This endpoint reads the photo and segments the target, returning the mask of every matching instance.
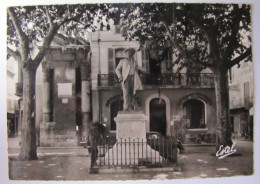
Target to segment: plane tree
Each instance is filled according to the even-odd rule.
[[[103,20],[104,22],[104,16],[107,12],[107,6],[104,4],[75,4],[73,5],[55,5],[33,6],[25,6],[7,7],[7,54],[18,61],[23,74],[23,115],[21,131],[21,140],[20,159],[25,160],[30,160],[37,159],[36,133],[35,122],[35,85],[36,71],[41,62],[48,51],[54,38],[57,34],[70,37],[82,36],[85,30],[93,31],[96,29],[104,27]],[[31,48],[37,48],[37,54],[32,54]]]
[[[141,48],[147,43],[147,40],[152,40],[153,44],[159,48],[170,48],[176,59],[173,64],[179,66],[179,68],[192,65],[200,66],[201,69],[206,68],[210,68],[214,75],[215,92],[216,96],[217,140],[216,148],[218,149],[220,145],[227,146],[232,146],[231,133],[231,127],[229,119],[229,99],[228,76],[228,71],[234,66],[239,66],[241,61],[251,61],[251,8],[249,4],[188,4],[182,3],[178,4],[168,3],[137,3],[135,4],[114,4],[114,10],[111,14],[115,22],[120,22],[125,31],[123,35],[127,40],[139,40]]]

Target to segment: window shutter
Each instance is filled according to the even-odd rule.
[[[114,73],[114,69],[115,71],[114,66],[114,49],[110,48],[108,50],[108,73]]]
[[[115,34],[120,34],[121,33],[121,29],[120,25],[115,25]]]
[[[171,69],[174,67],[171,67],[173,60],[172,54],[169,50],[167,53],[166,60],[165,58],[167,65],[166,63],[167,72],[171,72],[170,73],[174,70]]]
[[[149,73],[149,50],[147,49],[143,49],[142,52],[142,67],[144,67],[147,73],[148,71]]]
[[[247,107],[248,107],[250,100],[250,93],[249,82],[248,81],[244,83],[244,106]]]

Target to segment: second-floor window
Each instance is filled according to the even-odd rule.
[[[121,26],[120,24],[116,25],[114,27],[114,33],[117,34],[121,34],[122,35],[127,33],[126,30],[126,28]]]
[[[121,59],[125,58],[126,57],[124,53],[125,48],[116,48],[118,49],[109,48],[108,51],[108,73],[115,73],[115,69],[119,63]],[[135,57],[136,59],[136,56]]]

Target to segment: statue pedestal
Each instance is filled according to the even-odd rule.
[[[116,165],[120,166],[127,165],[144,165],[151,164],[162,163],[162,158],[159,153],[159,152],[151,148],[147,143],[146,135],[145,124],[147,120],[146,116],[141,112],[137,112],[133,111],[134,112],[119,112],[115,120],[117,124],[117,131],[116,133],[117,141],[113,147],[107,151],[104,160],[99,164],[112,165]]]
[[[135,139],[141,139],[145,140],[146,138],[145,121],[146,123],[147,119],[145,115],[141,112],[124,112],[120,111],[115,119],[115,120],[117,124],[117,129],[116,136],[117,140],[124,139],[130,139],[128,138]]]

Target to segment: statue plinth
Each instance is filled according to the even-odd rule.
[[[146,135],[145,124],[147,120],[146,116],[142,112],[130,111],[121,111],[115,119],[117,126],[117,131],[116,133],[117,141],[113,147],[107,151],[104,160],[97,160],[102,162],[101,164],[105,163],[114,165],[115,164],[120,166],[125,165],[141,165],[145,163],[155,164],[162,163],[163,160],[158,151],[153,149],[147,144]]]
[[[124,139],[129,139],[129,138],[133,139],[137,139],[141,140],[141,139],[145,140],[146,138],[145,121],[146,123],[147,119],[145,115],[141,112],[130,111],[120,111],[115,119],[117,126],[116,136],[117,140]]]

